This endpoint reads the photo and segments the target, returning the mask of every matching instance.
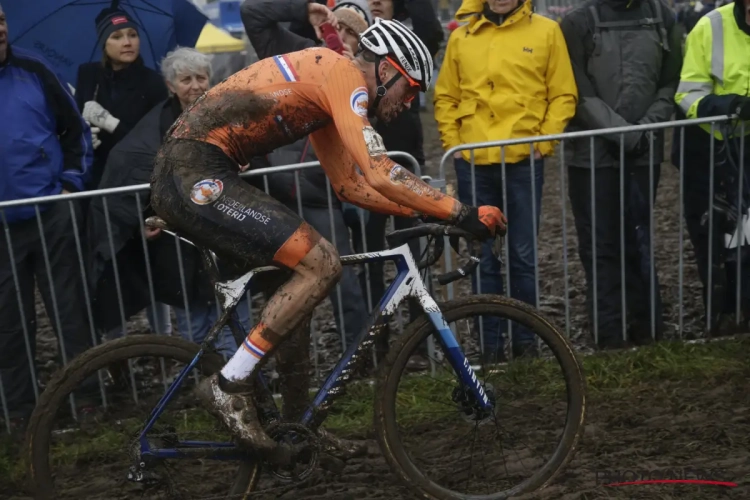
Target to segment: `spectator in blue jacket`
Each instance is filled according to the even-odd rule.
[[[35,279],[52,323],[64,345],[62,351],[70,359],[91,345],[89,324],[86,318],[83,283],[74,235],[71,207],[68,202],[39,204],[39,218],[33,205],[0,209],[0,217],[5,235],[0,238],[0,380],[11,417],[24,417],[33,407],[35,401],[33,364],[35,355]],[[0,202],[82,191],[93,160],[91,132],[80,114],[67,86],[40,55],[9,45],[7,20],[0,5],[0,148]],[[73,211],[80,222],[80,208],[73,202]]]

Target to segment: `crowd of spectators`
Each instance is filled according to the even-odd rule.
[[[245,0],[240,11],[249,40],[260,59],[321,44],[311,26],[334,12],[347,58],[356,53],[358,35],[378,17],[405,21],[440,62],[434,95],[434,115],[445,151],[462,144],[665,122],[671,119],[736,114],[750,120],[750,99],[745,85],[750,68],[740,49],[750,37],[750,11],[742,0],[724,6],[701,4],[682,17],[665,0],[589,0],[566,12],[560,23],[535,12],[534,0],[463,0],[446,39],[442,24],[451,3],[428,0]],[[39,291],[62,348],[63,363],[100,340],[122,336],[128,319],[145,309],[152,332],[171,335],[174,327],[185,338],[201,343],[220,311],[196,248],[142,225],[150,213],[148,192],[131,192],[80,200],[2,209],[3,238],[0,242],[0,379],[10,416],[25,416],[35,402],[35,287]],[[148,184],[154,157],[163,137],[180,113],[209,88],[212,76],[211,58],[190,48],[176,48],[155,69],[145,66],[140,56],[141,27],[124,12],[105,8],[91,23],[104,55],[102,61],[81,65],[76,82],[63,82],[40,55],[9,45],[9,24],[0,8],[0,151],[0,201]],[[640,131],[569,140],[565,144],[568,187],[586,280],[590,322],[599,348],[616,348],[658,340],[664,331],[657,270],[650,254],[650,185],[655,196],[664,152],[664,132]],[[464,151],[453,155],[459,199],[467,203],[496,205],[507,211],[509,224],[507,264],[494,257],[489,243],[482,248],[479,278],[471,277],[475,292],[505,294],[502,265],[507,265],[509,296],[538,305],[537,248],[545,160],[558,153],[555,140],[529,144]],[[746,265],[737,273],[731,226],[748,207],[738,187],[739,128],[717,130],[715,158],[711,158],[710,127],[687,126],[686,152],[674,148],[671,163],[685,167],[685,215],[706,297],[718,305],[714,324],[722,324],[734,309],[737,274],[747,288]],[[340,254],[384,249],[387,217],[338,202],[320,168],[247,179],[285,203],[337,246]],[[368,274],[348,267],[331,299],[338,330],[348,344],[363,326],[386,284],[382,265],[370,264]],[[415,105],[391,124],[374,123],[388,150],[410,153],[422,169],[426,165],[420,107]],[[315,161],[315,150],[307,138],[251,161],[254,168]],[[485,359],[504,358],[505,321],[483,319]],[[705,219],[709,208],[709,164],[714,159],[717,167],[715,233],[710,239]],[[535,355],[535,343],[528,329],[514,328],[512,355]],[[238,347],[228,328],[219,334],[215,349],[229,357]],[[249,304],[242,302],[237,313],[244,328],[251,328]],[[622,310],[621,264],[625,261],[626,310]],[[410,227],[414,220],[396,217],[395,228]],[[388,331],[378,341],[380,356],[387,350]],[[709,266],[709,242],[716,246]],[[750,294],[742,292],[744,312]],[[411,304],[411,320],[420,311]]]

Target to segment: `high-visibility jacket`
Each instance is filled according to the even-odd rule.
[[[745,15],[743,1],[738,4],[733,2],[712,11],[700,19],[688,36],[686,42],[686,52],[675,100],[689,119],[704,117],[736,114],[738,97],[750,95],[750,35],[739,27],[739,18],[749,32],[744,20]],[[719,140],[723,139],[719,127],[715,127],[715,137]],[[706,124],[700,126],[710,134],[711,124]],[[750,126],[745,125],[745,134],[750,133]]]

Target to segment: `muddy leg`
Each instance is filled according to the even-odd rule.
[[[340,277],[342,268],[335,247],[311,231],[317,242],[297,263],[290,263],[285,266],[294,270],[294,275],[274,293],[261,314],[260,322],[254,327],[240,348],[219,373],[203,381],[195,392],[205,408],[221,419],[243,446],[255,449],[263,454],[279,451],[274,441],[266,435],[255,407],[253,384],[246,383],[264,356],[282,345],[282,340],[289,340],[288,335],[303,325],[311,315],[315,307],[326,295]],[[299,254],[300,247],[306,250],[310,237],[303,233],[298,238],[293,236],[277,254],[276,261],[291,262],[281,252],[288,244]],[[288,456],[278,456],[270,460],[287,460]]]
[[[310,331],[311,315],[303,324],[290,335],[288,339],[279,346],[276,352],[277,370],[279,374],[279,383],[282,400],[282,412],[283,420],[289,422],[295,422],[299,420],[307,406],[309,401],[310,375]]]

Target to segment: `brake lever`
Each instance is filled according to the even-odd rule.
[[[438,283],[442,285],[446,285],[452,282],[465,277],[475,271],[480,262],[481,248],[481,243],[475,240],[470,242],[469,243],[469,262],[453,271],[436,276]],[[450,236],[449,241],[451,246],[460,256],[459,249],[459,236]]]
[[[505,264],[502,258],[504,246],[504,237],[499,234],[495,236],[492,246],[492,252],[496,259],[503,265]]]

